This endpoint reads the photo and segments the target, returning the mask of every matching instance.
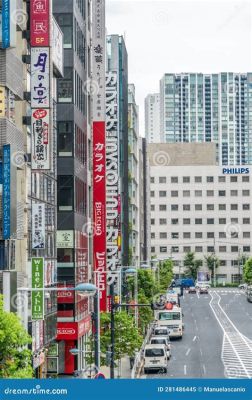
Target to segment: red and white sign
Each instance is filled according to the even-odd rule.
[[[50,34],[49,30],[50,24],[50,0],[31,0],[30,3],[30,42],[32,47],[37,47],[41,46],[48,47],[50,46]]]
[[[32,170],[50,170],[50,154],[49,149],[50,123],[49,110],[43,109],[37,109],[33,110],[32,117]]]
[[[93,240],[94,268],[96,279],[96,284],[100,291],[100,311],[106,311],[107,307],[106,302],[106,274],[101,273],[106,271],[106,162],[105,139],[105,122],[99,121],[93,122],[93,225],[94,229]]]
[[[79,322],[58,322],[57,325],[57,340],[76,340],[90,331],[91,327],[91,316],[89,315],[83,320]]]

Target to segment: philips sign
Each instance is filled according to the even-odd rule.
[[[248,174],[250,173],[250,169],[248,168],[244,168],[240,167],[242,168],[223,168],[223,174]]]

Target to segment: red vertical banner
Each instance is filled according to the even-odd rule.
[[[30,43],[32,47],[50,47],[50,38],[49,33],[50,21],[49,14],[50,0],[31,0],[30,3]]]
[[[96,284],[99,289],[100,297],[100,311],[107,311],[106,275],[105,270],[106,272],[106,157],[105,134],[105,122],[101,121],[94,121],[93,124],[93,250],[94,258],[93,262],[96,281]]]

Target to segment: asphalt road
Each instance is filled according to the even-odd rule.
[[[243,293],[236,289],[211,289],[208,295],[190,294],[186,293],[181,301],[184,318],[185,328],[182,340],[172,341],[172,356],[168,366],[168,372],[165,374],[154,373],[142,376],[144,378],[210,378],[246,378],[252,376],[252,367],[250,368],[250,363],[252,352],[252,312],[252,304],[247,302]]]

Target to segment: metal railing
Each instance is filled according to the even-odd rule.
[[[150,340],[150,338],[153,332],[154,322],[148,326],[147,332],[145,336],[145,338],[139,351],[136,355],[134,363],[131,374],[131,379],[135,379],[138,378],[138,377],[141,372],[143,365],[144,353],[144,349],[147,343],[148,344]]]

